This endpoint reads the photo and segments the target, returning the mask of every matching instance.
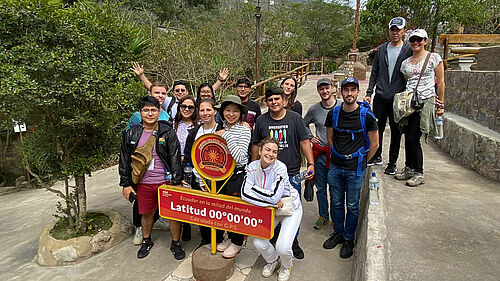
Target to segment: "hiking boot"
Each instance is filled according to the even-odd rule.
[[[395,179],[400,180],[407,180],[413,177],[415,172],[414,173],[413,169],[406,167],[405,167],[400,170],[401,171],[396,172],[395,176]]]
[[[424,184],[424,177],[422,173],[415,172],[414,176],[407,180],[406,185],[411,187],[415,187],[419,185]]]
[[[384,171],[385,174],[390,175],[395,175],[397,170],[397,168],[396,164],[392,163],[388,163],[388,164],[385,170]]]
[[[216,248],[218,252],[224,252],[230,245],[231,244],[231,240],[229,239],[222,242],[223,243],[218,243],[216,247]]]
[[[191,239],[191,225],[188,223],[182,223],[182,241],[190,241]]]
[[[376,157],[373,157],[367,162],[367,166],[382,165],[383,161],[382,162],[382,157],[380,156]]]
[[[180,242],[178,241],[172,241],[170,248],[176,260],[182,260],[184,257],[185,259],[185,252]]]
[[[326,249],[332,249],[336,247],[336,246],[344,241],[344,239],[342,235],[335,232],[330,235],[330,236],[323,244],[323,248]]]
[[[289,280],[291,273],[291,268],[286,268],[282,266],[278,271],[278,281],[285,281]]]
[[[321,216],[319,216],[313,227],[318,230],[322,228],[330,222],[331,221],[327,218],[325,218]]]
[[[303,259],[304,257],[304,253],[302,249],[300,248],[299,243],[297,237],[295,237],[295,238],[292,245],[293,256],[297,259]]]
[[[233,258],[241,251],[242,247],[243,246],[239,246],[233,243],[230,243],[230,244],[224,251],[222,255],[225,258]]]
[[[141,245],[141,244],[143,241],[142,231],[142,227],[136,227],[135,232],[135,234],[133,240],[133,245]]]
[[[141,259],[145,257],[149,254],[150,250],[154,245],[154,244],[151,240],[147,239],[149,240],[145,240],[141,243],[141,247],[139,250],[137,254],[137,258],[140,259]]]
[[[340,253],[340,257],[343,258],[348,258],[352,256],[353,255],[354,241],[352,240],[345,240],[342,246]]]
[[[263,268],[261,273],[263,277],[265,277],[267,278],[273,275],[274,272],[280,267],[280,263],[279,258],[277,260],[271,263],[267,263]]]

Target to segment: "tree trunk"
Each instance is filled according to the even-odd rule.
[[[85,175],[75,175],[75,186],[77,193],[78,203],[77,226],[80,232],[86,232],[87,225],[86,224],[87,205],[86,198]]]
[[[65,183],[65,189],[66,201],[65,199],[66,207],[66,212],[69,224],[69,226],[71,229],[75,229],[75,224],[74,219],[72,215],[72,209],[74,209],[73,208],[68,200],[71,200],[71,196],[69,190],[69,179],[67,175],[66,174],[64,179]],[[76,212],[76,210],[73,210],[74,212],[75,214]]]

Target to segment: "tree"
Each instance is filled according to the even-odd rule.
[[[98,6],[76,3],[65,5],[62,1],[46,0],[0,0],[0,111],[7,112],[11,118],[25,122],[35,132],[27,136],[22,152],[31,172],[44,187],[60,196],[66,204],[64,211],[71,225],[81,232],[86,232],[85,220],[87,209],[85,183],[85,176],[91,173],[92,168],[102,163],[118,151],[121,131],[139,96],[144,94],[140,84],[134,80],[129,70],[131,63],[139,57],[147,45],[140,35],[140,29],[116,14],[114,6],[106,3]],[[65,180],[66,189],[61,191],[50,187],[45,181],[53,177]],[[71,175],[75,180],[75,187],[68,186]]]
[[[361,16],[361,21],[362,25],[374,25],[378,26],[383,30],[387,30],[387,25],[391,18],[401,16],[407,18],[409,29],[423,28],[427,31],[431,39],[437,38],[439,25],[444,25],[446,29],[451,29],[456,25],[465,26],[468,33],[493,33],[498,23],[498,0],[392,0],[369,0]],[[482,29],[477,27],[491,25]],[[432,50],[434,48],[436,39],[433,42]]]

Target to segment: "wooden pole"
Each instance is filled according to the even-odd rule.
[[[256,82],[257,84],[260,80],[260,40],[261,34],[260,36],[261,18],[261,12],[260,1],[259,1],[256,7],[256,15],[255,13],[256,21]],[[260,93],[260,92],[258,88],[256,92],[259,97]]]
[[[357,0],[356,2],[356,6],[355,23],[354,30],[353,43],[352,47],[351,52],[358,52],[357,46],[357,40],[359,21],[359,16],[360,4],[360,0]]]

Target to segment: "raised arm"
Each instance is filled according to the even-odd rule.
[[[229,74],[229,70],[226,68],[220,69],[217,81],[212,85],[213,90],[216,91],[219,89],[223,82],[224,83],[226,81]]]
[[[139,78],[143,84],[146,89],[147,90],[149,91],[152,84],[147,78],[144,74],[144,70],[143,66],[139,65],[139,63],[134,61],[133,66],[131,69]]]

